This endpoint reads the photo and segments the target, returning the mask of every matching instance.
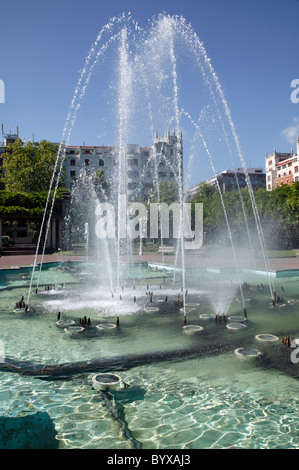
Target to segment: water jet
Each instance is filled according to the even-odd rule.
[[[139,25],[128,17],[114,18],[100,33],[87,58],[79,79],[60,143],[42,222],[27,299],[26,306],[29,302],[41,239],[48,239],[55,195],[58,185],[57,172],[62,170],[65,161],[70,161],[69,140],[79,112],[91,78],[99,61],[107,56],[113,79],[106,88],[100,84],[106,99],[113,88],[109,108],[99,106],[98,112],[107,111],[105,115],[97,114],[98,120],[107,121],[108,113],[113,115],[110,148],[99,146],[90,149],[91,161],[104,162],[105,178],[110,191],[94,186],[90,164],[90,175],[83,168],[71,190],[69,209],[65,222],[65,238],[69,248],[84,242],[83,262],[61,266],[66,284],[63,295],[51,289],[51,300],[33,299],[32,321],[41,326],[42,340],[37,345],[34,337],[35,354],[42,365],[31,363],[32,344],[23,346],[27,361],[8,361],[0,368],[38,376],[63,377],[70,373],[80,378],[80,373],[92,370],[106,372],[105,377],[95,376],[94,387],[104,392],[118,386],[121,379],[110,372],[134,368],[134,373],[139,374],[151,393],[157,392],[157,396],[145,403],[147,422],[143,423],[138,397],[134,401],[136,426],[141,434],[157,412],[155,406],[159,402],[163,419],[169,416],[169,403],[191,410],[190,416],[195,416],[202,396],[207,395],[211,402],[218,402],[216,386],[207,386],[194,371],[206,367],[207,383],[213,366],[224,375],[230,370],[220,366],[225,352],[238,349],[242,357],[252,357],[250,330],[244,323],[248,316],[243,291],[261,280],[252,274],[252,266],[257,260],[251,254],[253,231],[264,260],[263,280],[268,277],[270,295],[255,287],[250,296],[257,310],[252,312],[253,320],[268,326],[256,295],[270,299],[278,305],[273,279],[250,180],[228,107],[217,76],[198,37],[182,18],[160,15],[145,33]],[[217,156],[225,153],[240,160],[247,180],[254,221],[249,231],[245,220],[244,246],[249,253],[247,262],[239,245],[239,234],[217,185],[224,216],[224,228],[211,251],[213,256],[204,257],[209,245],[185,249],[185,243],[195,244],[195,233],[183,234],[184,209],[194,163],[207,166],[216,174]],[[154,197],[157,213],[161,215],[164,181],[172,182],[179,216],[170,233],[166,234],[160,217],[153,238],[162,249],[153,253],[153,257],[162,261],[150,266],[135,262],[138,257],[138,246],[148,242],[138,213],[138,225],[133,226],[134,214],[128,214],[129,203]],[[55,339],[46,338],[44,324],[51,313],[59,308],[73,319],[58,318],[56,325],[65,329],[66,333],[81,335],[80,341],[70,341],[56,329],[49,330]],[[99,214],[100,204],[111,204],[116,222],[110,237],[99,237],[96,228],[103,214]],[[180,87],[188,86],[188,63],[199,92],[192,97],[192,110],[185,111],[184,93],[180,94]],[[57,277],[45,274],[43,259],[44,243],[36,290],[37,294],[41,279],[49,292]],[[166,425],[165,435],[161,429],[153,437],[158,447],[168,444],[163,438],[175,432]],[[183,433],[192,444],[200,446],[193,424]],[[161,373],[153,369],[151,363],[171,360],[171,367]],[[205,322],[204,334],[193,337],[193,333],[202,331],[203,327],[192,324],[199,319],[207,320],[215,318],[215,322]],[[195,390],[196,401],[184,394],[183,380]],[[153,146],[148,148],[131,145],[141,135],[145,144],[152,141],[155,134]],[[160,308],[146,306],[155,303],[154,290],[159,288],[161,299]],[[240,392],[234,395],[229,383],[226,404],[239,398]],[[182,381],[177,382],[181,357],[188,358],[181,370]],[[183,155],[180,131],[187,126]],[[237,443],[235,433],[231,446],[247,442],[243,435]],[[120,316],[123,326],[114,334],[107,333],[119,325]],[[164,243],[171,237],[171,250],[168,254]],[[191,359],[193,381],[189,382],[188,369]],[[157,125],[165,135],[159,138],[154,132]],[[83,312],[87,314],[79,326],[75,326]],[[236,198],[242,207],[242,194],[239,190]],[[99,324],[93,319],[99,317],[108,322]],[[170,124],[176,128],[172,135],[167,130]],[[91,334],[96,329],[103,333],[91,338]],[[235,315],[240,309],[243,305],[243,317]],[[90,323],[90,317],[95,327],[82,328]],[[234,301],[237,295],[240,299],[237,308]],[[160,311],[162,315],[144,315]],[[233,335],[227,329],[241,331]],[[210,419],[209,408],[203,403]],[[261,340],[270,335],[258,335]],[[140,254],[146,259],[145,249]],[[184,326],[182,335],[181,312]],[[139,232],[136,239],[130,235]],[[276,332],[274,323],[270,331]],[[257,406],[253,398],[252,409]],[[170,426],[181,426],[172,422]]]

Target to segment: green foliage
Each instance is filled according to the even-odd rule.
[[[49,186],[55,166],[58,148],[56,144],[43,140],[39,143],[28,142],[25,146],[21,139],[17,139],[14,143],[9,145],[3,157],[3,164],[4,172],[2,178],[2,183],[7,191],[15,193],[26,193],[42,191],[46,190]],[[56,173],[58,172],[58,168],[56,168]]]
[[[105,172],[99,169],[98,169],[91,175],[93,185],[96,193],[100,201],[104,202],[104,201],[108,200],[111,194],[111,187],[110,183],[106,180],[105,173]]]
[[[35,192],[29,193],[11,192],[4,190],[0,190],[0,216],[4,221],[7,220],[22,218],[27,220],[41,218],[45,209],[48,191]],[[54,208],[54,214],[60,212],[60,206],[59,202],[62,201],[62,194],[68,190],[61,188],[57,191]],[[52,202],[53,194],[53,190],[49,198]]]
[[[159,196],[160,198],[160,203],[165,203],[169,205],[174,202],[178,202],[179,194],[178,188],[178,184],[174,182],[170,181],[161,181],[163,182],[159,182],[159,192],[157,187],[153,194],[151,198],[151,202],[155,203],[159,202]]]
[[[296,183],[291,186],[286,185],[279,187],[272,191],[261,188],[254,191],[254,196],[258,214],[266,241],[268,247],[279,249],[299,248],[299,183]],[[251,233],[257,238],[256,222],[249,193],[247,188],[243,188],[240,192],[236,191],[225,192],[222,196],[230,229],[237,243],[241,244],[246,242],[246,226],[244,214],[246,215],[247,224]],[[192,203],[203,203],[203,221],[206,238],[212,241],[219,239],[220,234],[228,237],[228,229],[220,196],[218,191],[213,188],[207,188],[208,184],[201,185],[197,194],[193,198]]]

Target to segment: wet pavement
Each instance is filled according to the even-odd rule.
[[[33,245],[32,247],[22,248],[15,247],[8,249],[3,249],[0,261],[0,269],[21,266],[29,266],[34,264],[35,256],[35,251]],[[211,268],[215,268],[234,267],[234,260],[230,257],[223,255],[208,254],[200,252],[185,252],[185,266],[205,266]],[[299,256],[295,257],[291,257],[269,258],[269,262],[270,270],[275,272],[283,270],[299,270]],[[144,253],[142,256],[138,255],[133,256],[133,262],[147,262],[157,264],[174,265],[176,261],[174,254],[166,254],[162,257],[161,253]],[[40,264],[41,260],[44,263],[70,261],[85,261],[87,256],[81,255],[66,255],[55,253],[51,254],[38,255],[36,262]],[[259,270],[266,271],[264,258],[262,257],[255,259],[255,268]],[[252,262],[241,259],[241,267],[253,268]],[[180,256],[177,257],[177,266],[180,266]],[[94,260],[90,256],[89,261]],[[123,257],[125,262],[126,256]]]

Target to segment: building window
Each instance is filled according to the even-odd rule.
[[[76,160],[75,159],[71,159],[70,162],[70,164],[71,166],[75,166],[76,164]]]
[[[91,150],[86,150],[82,152],[85,154],[91,154]]]
[[[267,177],[268,182],[269,181],[271,180],[271,176],[269,174]]]
[[[289,184],[289,179],[287,179],[286,182],[286,184]]]
[[[271,189],[271,185],[269,183],[268,188],[269,191]]]
[[[20,238],[26,238],[27,236],[27,229],[22,229],[24,230],[18,230],[17,233],[17,237]]]
[[[298,172],[298,167],[297,165],[294,169],[294,172]]]
[[[134,177],[132,178],[138,177],[138,171],[128,171],[127,174],[128,177]]]
[[[75,170],[71,170],[70,173],[70,175],[71,177],[75,177],[76,175],[76,171]]]
[[[268,163],[268,166],[272,165],[272,161],[271,159]]]
[[[128,165],[131,166],[137,166],[138,164],[138,159],[131,159],[129,160],[128,161]]]
[[[159,172],[159,177],[161,178],[165,178],[166,176],[166,172]]]
[[[129,190],[133,190],[138,188],[138,183],[134,183],[130,182],[132,183],[128,183],[128,188]]]
[[[104,161],[101,159],[99,159],[99,166],[104,166]]]
[[[90,159],[85,159],[85,166],[89,166],[90,164]]]

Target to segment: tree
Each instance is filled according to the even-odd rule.
[[[216,192],[217,192],[216,188],[213,185],[203,182],[201,183],[200,183],[195,196],[196,198],[201,199],[207,198],[211,196]]]
[[[92,175],[91,177],[94,188],[99,199],[102,202],[109,200],[109,199],[111,195],[111,187],[110,183],[106,180],[105,173],[104,171],[100,170],[96,170]]]
[[[156,202],[165,203],[169,205],[174,202],[179,202],[179,191],[178,184],[175,182],[165,180],[167,181],[160,181],[159,184],[159,191],[157,187],[153,194],[151,198],[151,202]]]
[[[28,142],[25,146],[21,139],[17,139],[14,143],[9,145],[3,157],[3,163],[4,173],[2,179],[5,189],[13,193],[19,192],[23,193],[44,191],[48,189],[53,173],[59,145],[43,140],[39,143]],[[58,177],[59,166],[57,164],[56,173]],[[61,175],[61,182],[64,176]]]
[[[201,185],[200,189],[193,199],[192,203],[203,203],[203,224],[207,239],[212,241],[217,238],[218,234],[227,234],[228,230],[226,220],[224,216],[224,208],[235,243],[241,245],[246,243],[247,232],[244,215],[245,212],[247,223],[251,238],[258,239],[257,227],[254,215],[251,198],[247,188],[242,188],[240,192],[236,190],[223,193],[222,196],[223,205],[222,205],[219,192],[211,190],[205,185]],[[295,248],[299,247],[299,183],[294,183],[292,186],[284,185],[272,191],[268,191],[264,188],[260,188],[254,191],[255,201],[267,247],[276,249]]]
[[[9,192],[5,190],[0,190],[0,217],[3,223],[7,225],[13,225],[21,221],[23,226],[27,224],[29,235],[34,236],[40,233],[42,219],[45,209],[48,196],[48,190],[28,193],[20,192]],[[63,208],[66,192],[65,188],[58,188],[55,197],[55,203],[53,207],[53,216],[62,219]],[[40,247],[40,249],[43,245],[46,232],[46,225],[44,223]],[[50,204],[47,208],[46,218],[48,219],[50,212]],[[53,190],[50,195],[51,202],[55,194]]]

